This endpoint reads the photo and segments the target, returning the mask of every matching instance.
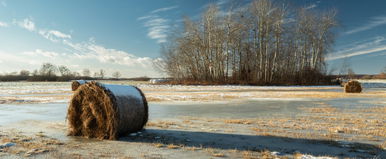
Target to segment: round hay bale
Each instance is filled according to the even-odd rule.
[[[75,92],[72,98],[68,109],[67,118],[69,126],[69,130],[68,135],[73,136],[83,136],[89,138],[107,139],[114,140],[124,135],[141,130],[147,122],[148,118],[148,105],[145,96],[141,90],[134,86],[112,85],[101,84],[96,82],[87,82],[79,87]]]
[[[352,81],[354,80],[350,81],[346,83],[345,82],[344,89],[346,93],[361,93],[362,89],[362,88],[361,84],[357,81]]]
[[[84,84],[88,82],[84,80],[75,80],[77,81],[73,81],[71,87],[72,87],[72,91],[73,91],[77,90],[79,86]]]

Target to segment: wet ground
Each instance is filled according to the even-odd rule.
[[[145,85],[141,82],[139,86],[148,98],[171,98],[163,101],[150,100],[149,107],[150,120],[145,130],[135,134],[129,134],[118,141],[103,141],[66,136],[66,125],[65,120],[67,108],[67,102],[70,98],[69,83],[58,83],[45,85],[40,83],[33,83],[33,87],[23,83],[21,91],[15,91],[20,87],[16,84],[4,84],[9,88],[1,87],[0,101],[7,101],[0,105],[0,158],[26,157],[49,158],[196,158],[262,158],[266,157],[289,158],[309,158],[317,156],[361,158],[386,158],[386,88],[367,88],[364,93],[356,95],[342,93],[342,87],[276,87],[228,86],[189,87],[180,86],[176,87]],[[51,100],[39,100],[41,94]],[[9,101],[12,97],[24,102]],[[16,143],[12,146],[3,146],[8,143]],[[32,97],[34,101],[27,101]]]

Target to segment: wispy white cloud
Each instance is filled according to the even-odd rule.
[[[38,33],[45,38],[50,40],[54,42],[57,42],[63,39],[71,39],[71,35],[63,33],[59,31],[55,30],[47,30],[49,31],[44,30],[40,30]]]
[[[333,53],[331,53],[327,56],[326,60],[329,61],[352,57],[357,56],[371,54],[380,53],[378,52],[386,51],[386,46],[385,41],[386,43],[386,38],[384,37],[379,36],[374,38],[370,41],[368,41],[360,43],[356,43],[356,46],[351,46],[351,45],[347,47],[346,48]]]
[[[8,23],[4,22],[1,22],[0,20],[0,27],[8,27],[9,26]]]
[[[168,20],[163,18],[161,18],[157,17],[159,18],[155,18],[149,19],[149,20],[145,22],[145,26],[148,27],[148,34],[147,34],[149,38],[157,40],[158,43],[161,43],[166,42],[167,34],[168,28],[169,30]]]
[[[47,39],[54,42],[59,42],[64,39],[71,39],[71,35],[70,34],[66,34],[62,32],[57,30],[47,29],[41,29],[37,27],[36,26],[34,21],[29,17],[19,21],[14,19],[13,22],[13,24],[15,24],[22,28],[32,32],[38,33],[38,34]]]
[[[175,5],[177,6],[172,6],[168,7],[160,8],[152,11],[148,14],[137,18],[137,20],[142,21],[144,21],[144,26],[148,28],[148,31],[147,36],[151,39],[153,39],[157,41],[157,43],[163,43],[167,41],[167,34],[170,28],[169,20],[159,15],[162,12],[169,11],[175,9],[176,9],[180,6]]]
[[[44,51],[40,49],[37,49],[33,51],[24,52],[23,54],[27,55],[38,56],[42,56],[52,58],[56,57],[60,54],[59,53],[47,51]]]
[[[304,9],[308,10],[311,9],[316,8],[318,6],[316,4],[312,4],[310,5],[305,7]]]
[[[53,29],[41,29],[36,27],[31,17],[20,21],[14,20],[14,24],[39,35],[53,42],[64,45],[66,52],[64,53],[60,53],[53,51],[49,51],[42,49],[36,49],[32,51],[27,51],[16,53],[2,52],[0,49],[0,56],[8,60],[0,64],[0,69],[10,71],[12,70],[36,68],[43,62],[50,62],[59,65],[64,65],[68,66],[72,69],[79,71],[83,68],[90,68],[90,70],[97,71],[100,69],[104,69],[109,72],[113,72],[120,70],[125,77],[152,76],[157,76],[160,74],[153,69],[153,63],[155,59],[148,57],[140,57],[124,51],[105,47],[96,43],[94,38],[92,37],[87,41],[75,43],[72,39],[72,35],[64,33],[61,31]],[[153,19],[145,24],[150,28],[154,28],[166,22],[164,19]],[[26,64],[20,67],[20,63]]]
[[[386,45],[381,47],[360,51],[352,52],[348,54],[339,55],[332,58],[327,59],[329,60],[335,60],[340,59],[347,58],[355,56],[370,54],[377,53],[382,51],[386,51]]]
[[[148,31],[147,36],[152,39],[157,40],[157,43],[162,43],[166,42],[168,30],[170,27],[168,23],[169,23],[169,20],[164,18],[158,17],[160,16],[152,15],[154,16],[149,16],[145,18],[141,18],[140,20],[145,20],[144,25],[144,26],[148,28]]]
[[[14,20],[14,24],[16,24],[25,29],[29,31],[35,31],[36,29],[35,24],[32,19],[33,18],[25,18],[24,20],[20,21],[18,21]]]
[[[68,46],[74,50],[74,54],[73,55],[81,59],[92,59],[97,60],[102,63],[106,63],[123,65],[128,66],[134,67],[137,66],[144,67],[148,67],[152,65],[153,59],[148,57],[139,57],[121,50],[111,49],[98,45],[93,41],[89,41],[80,43],[73,43],[69,41],[65,40],[62,43]]]
[[[161,8],[151,11],[152,14],[159,13],[159,12],[163,12],[175,9],[179,7],[180,6],[175,5],[177,6],[173,6]]]
[[[371,21],[370,21],[366,24],[362,26],[355,28],[345,32],[344,34],[348,35],[364,31],[372,29],[379,26],[384,25],[386,24],[386,16],[378,16],[380,17],[375,17],[371,18]]]
[[[145,15],[147,16],[142,16],[137,18],[137,20],[142,20],[154,18],[157,16],[154,15]]]

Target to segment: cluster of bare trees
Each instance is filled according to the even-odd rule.
[[[337,25],[334,10],[322,12],[305,8],[291,8],[287,5],[270,0],[255,0],[245,6],[235,7],[229,7],[227,11],[221,11],[218,6],[214,5],[209,6],[200,19],[195,21],[185,16],[183,29],[172,33],[169,42],[162,46],[163,61],[157,64],[170,76],[181,81],[189,81],[223,83],[275,84],[307,84],[320,82],[324,76],[326,67],[324,59],[326,54],[332,46],[334,39],[333,28]]]
[[[87,68],[82,70],[82,74],[78,72],[74,71],[71,71],[68,67],[63,65],[57,66],[51,63],[43,63],[40,68],[41,69],[35,69],[35,70],[31,72],[27,70],[22,70],[18,73],[19,72],[13,72],[8,74],[2,75],[0,75],[0,81],[19,81],[23,80],[34,81],[66,81],[80,79],[90,80],[97,79],[105,79],[106,73],[105,69],[100,69],[100,70],[94,73],[94,77],[91,77],[91,71]],[[110,79],[118,79],[121,77],[121,73],[118,71],[112,73],[112,78],[107,78]],[[61,74],[58,77],[57,73]]]

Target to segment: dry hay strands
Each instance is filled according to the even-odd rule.
[[[84,84],[88,82],[84,80],[75,80],[74,82],[73,80],[71,87],[72,87],[72,91],[76,91],[79,87],[79,86]]]
[[[362,92],[362,88],[361,84],[357,81],[352,80],[352,81],[347,82],[344,86],[344,91],[347,93],[360,93]]]
[[[69,130],[68,135],[73,136],[83,136],[89,138],[107,139],[114,140],[129,133],[136,132],[142,129],[147,122],[148,118],[148,105],[145,96],[141,90],[134,86],[112,85],[107,85],[94,82],[87,82],[79,87],[75,92],[72,98],[68,109],[67,118],[69,126]]]

